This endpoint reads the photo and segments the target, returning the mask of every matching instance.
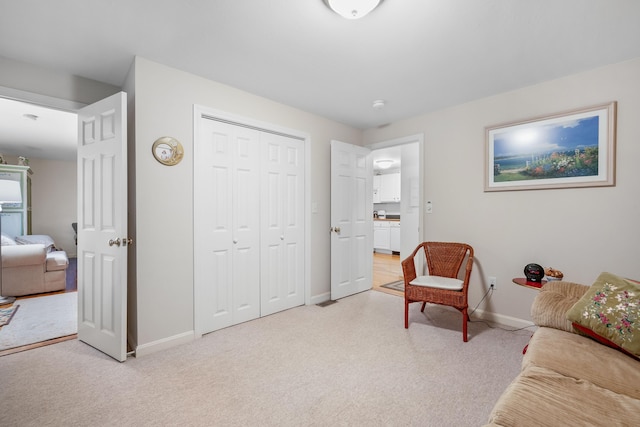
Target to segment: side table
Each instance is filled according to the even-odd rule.
[[[526,287],[539,290],[542,286],[547,283],[547,280],[544,280],[544,279],[540,282],[534,282],[530,281],[523,277],[519,278],[514,278],[512,279],[513,283]]]
[[[526,278],[521,277],[519,278],[514,278],[512,279],[513,283],[517,284],[521,286],[526,287],[533,289],[540,290],[547,282],[547,280],[541,280],[541,282],[533,282],[526,279]],[[525,354],[528,348],[528,344],[523,348],[522,352],[523,356]]]

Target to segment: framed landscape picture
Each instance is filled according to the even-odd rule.
[[[615,185],[615,144],[616,102],[524,121],[506,124],[486,128],[485,191],[500,191],[578,187],[609,186]]]

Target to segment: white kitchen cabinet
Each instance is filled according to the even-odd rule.
[[[400,252],[400,222],[390,222],[390,250],[394,252]]]
[[[374,249],[391,250],[390,235],[390,225],[388,221],[374,221]]]
[[[397,173],[393,173],[382,175],[380,175],[381,178],[379,196],[380,194],[380,202],[383,203],[396,202],[400,202],[401,186],[400,172],[395,172]]]

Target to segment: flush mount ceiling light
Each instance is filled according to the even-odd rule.
[[[38,120],[39,116],[38,116],[34,114],[23,114],[23,117],[34,121]]]
[[[387,159],[380,159],[375,162],[378,167],[382,169],[388,169],[394,162],[393,160]]]
[[[346,19],[358,19],[363,17],[369,13],[379,5],[383,0],[324,0],[328,7]]]
[[[386,103],[384,100],[375,100],[372,105],[373,109],[378,110],[380,110],[384,108]]]

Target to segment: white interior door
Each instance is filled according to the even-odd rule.
[[[126,360],[127,316],[127,254],[128,250],[127,205],[127,148],[126,93],[121,92],[82,109],[78,112],[78,231],[78,338],[119,361]]]
[[[260,149],[259,132],[255,130],[207,119],[200,119],[200,129],[195,150],[196,163],[194,181],[194,222],[196,229],[194,237],[195,299],[197,315],[197,333],[202,334],[260,317],[260,211],[259,207],[260,169]]]
[[[331,299],[334,300],[367,290],[372,288],[373,210],[373,182],[372,163],[369,149],[337,141],[331,141]]]
[[[305,252],[304,237],[304,166],[305,158],[304,141],[274,133],[261,132],[262,161],[261,201],[261,315],[263,316],[304,304],[304,256]]]

